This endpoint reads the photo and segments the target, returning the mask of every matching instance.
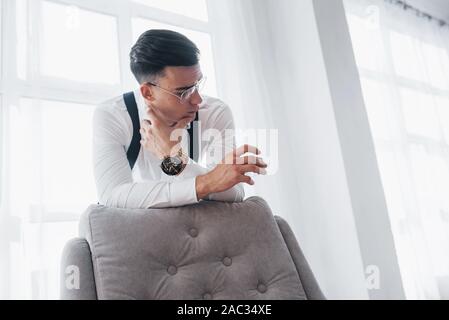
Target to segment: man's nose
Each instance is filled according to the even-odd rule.
[[[198,90],[195,90],[195,91],[192,95],[190,99],[190,103],[196,105],[197,105],[201,104],[203,100],[202,99],[201,95],[199,94]]]

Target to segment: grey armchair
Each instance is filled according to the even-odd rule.
[[[232,300],[285,299],[325,299],[287,222],[280,217],[274,216],[266,202],[258,197],[252,197],[240,203],[231,203],[203,201],[194,205],[176,208],[136,210],[109,208],[97,205],[90,206],[82,216],[80,223],[80,237],[69,241],[64,248],[61,264],[61,299],[68,299],[228,299]],[[75,282],[71,282],[74,276],[80,277]]]

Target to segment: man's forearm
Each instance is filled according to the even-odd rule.
[[[238,202],[243,201],[244,195],[244,190],[242,185],[237,184],[221,192],[217,191],[217,184],[214,180],[209,174],[197,176],[195,184],[196,186],[196,191],[198,202],[202,199],[205,200],[219,201],[228,202]]]
[[[206,199],[209,194],[211,193],[210,191],[210,187],[207,173],[206,175],[201,175],[196,177],[196,191],[198,200],[202,199]]]

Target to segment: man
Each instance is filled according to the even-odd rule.
[[[149,30],[140,36],[130,53],[130,67],[140,86],[138,90],[107,101],[96,108],[93,121],[93,149],[94,171],[99,202],[107,206],[125,208],[158,208],[182,206],[196,203],[202,199],[232,202],[243,201],[244,193],[242,183],[255,184],[246,173],[266,174],[266,165],[261,158],[253,155],[261,153],[256,147],[247,145],[235,149],[234,124],[230,108],[218,99],[200,95],[199,90],[204,79],[199,64],[199,51],[195,44],[181,34],[166,30]],[[211,157],[203,167],[191,157],[192,145],[183,133],[187,127],[190,131],[195,118],[201,126],[200,138],[193,142],[200,144],[201,156],[224,151],[222,161],[216,161],[216,157]],[[204,141],[201,137],[201,133],[209,129],[219,133],[219,139]]]

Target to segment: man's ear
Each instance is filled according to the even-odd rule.
[[[152,86],[151,86],[147,84],[143,84],[140,86],[140,90],[143,98],[146,100],[150,101],[150,102],[154,100],[153,90]]]

